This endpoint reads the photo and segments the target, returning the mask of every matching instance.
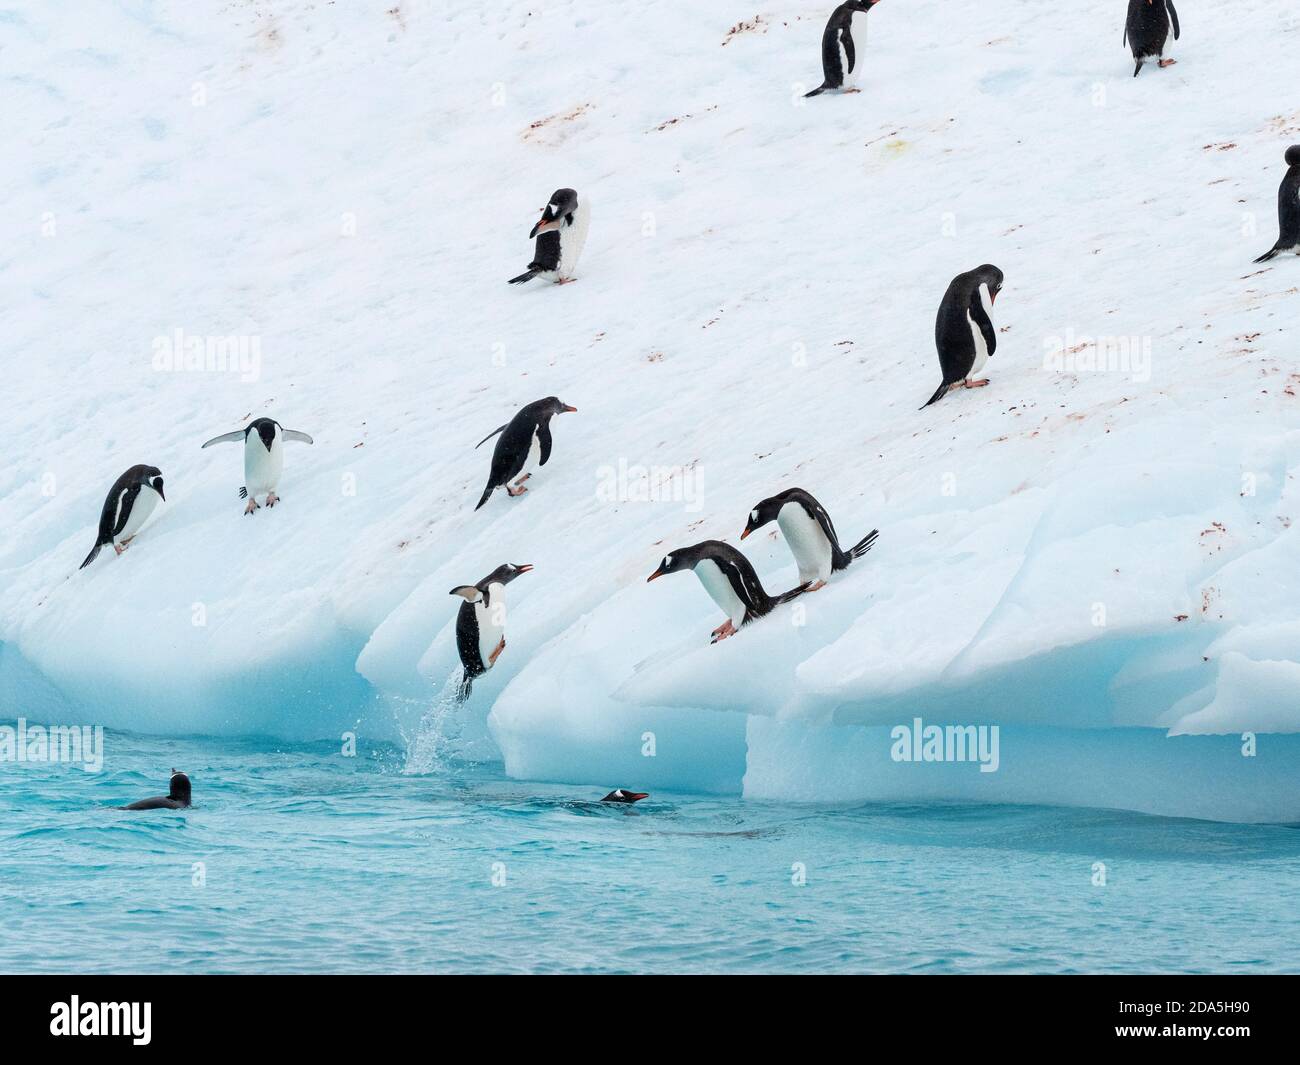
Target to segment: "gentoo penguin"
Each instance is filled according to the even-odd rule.
[[[260,417],[252,421],[243,429],[230,432],[211,439],[203,444],[202,448],[223,442],[243,441],[245,445],[244,461],[245,485],[240,488],[240,497],[249,499],[244,514],[251,514],[259,507],[257,496],[265,493],[265,507],[273,507],[279,500],[276,490],[283,468],[283,442],[287,440],[310,444],[315,443],[308,434],[294,430],[287,430],[271,418]]]
[[[1285,160],[1289,168],[1282,181],[1278,192],[1279,238],[1274,247],[1253,262],[1260,263],[1271,259],[1280,253],[1291,252],[1300,255],[1300,145],[1293,145],[1285,152]]]
[[[935,336],[943,377],[942,383],[924,407],[936,403],[952,386],[961,385],[967,388],[982,387],[989,383],[987,379],[972,380],[996,351],[996,334],[991,319],[991,310],[1003,283],[1003,271],[992,265],[987,264],[953,278],[943,298],[937,315]]]
[[[95,544],[79,568],[85,568],[95,559],[103,545],[112,544],[117,555],[125,551],[136,534],[161,500],[165,501],[162,475],[157,467],[136,464],[123,473],[111,486],[103,506]]]
[[[542,216],[530,232],[530,239],[536,238],[535,255],[526,272],[510,279],[509,284],[521,284],[537,276],[563,284],[573,279],[573,274],[587,238],[590,214],[589,203],[585,196],[580,202],[576,190],[564,188],[556,190],[543,210]]]
[[[1130,48],[1136,63],[1134,77],[1138,76],[1145,61],[1152,58],[1158,59],[1158,65],[1163,68],[1174,64],[1176,60],[1163,58],[1172,19],[1173,36],[1176,41],[1180,35],[1179,20],[1172,0],[1130,0],[1128,9],[1124,39]]]
[[[140,800],[120,808],[126,810],[183,809],[191,806],[191,783],[187,776],[173,768],[169,786],[169,794],[165,796],[156,796]]]
[[[476,584],[453,588],[449,594],[460,596],[466,600],[459,608],[456,626],[457,649],[463,668],[463,677],[457,697],[463,702],[469,697],[474,679],[492,668],[505,646],[504,631],[506,616],[505,585],[532,569],[532,565],[518,565],[506,563],[498,567]]]
[[[475,509],[481,508],[497,488],[504,486],[511,497],[519,496],[528,490],[523,484],[531,475],[533,469],[546,464],[551,454],[552,442],[550,423],[551,417],[564,412],[576,412],[576,408],[563,403],[553,396],[526,405],[506,424],[493,431],[477,444],[476,448],[498,433],[502,434],[494,448],[487,485]]]
[[[656,571],[647,578],[647,583],[667,574],[692,568],[712,599],[727,615],[727,620],[712,632],[711,642],[715,643],[736,633],[740,627],[771,612],[776,607],[793,599],[805,591],[803,586],[774,597],[766,593],[752,565],[742,553],[724,542],[710,540],[674,551],[664,557]]]
[[[631,804],[649,797],[649,793],[640,793],[618,788],[608,794],[600,800],[603,803],[616,803]]]
[[[799,488],[791,488],[777,495],[760,501],[751,512],[747,525],[741,535],[741,540],[775,519],[797,562],[800,581],[810,593],[825,585],[832,572],[846,569],[852,561],[869,551],[878,536],[878,530],[873,530],[846,552],[841,547],[828,512],[811,494]]]
[[[822,39],[822,60],[824,80],[821,86],[804,95],[811,98],[828,90],[838,90],[843,88],[847,77],[855,70],[855,50],[851,32],[851,24],[854,13],[859,12],[867,13],[879,0],[847,0],[833,11],[825,28]]]

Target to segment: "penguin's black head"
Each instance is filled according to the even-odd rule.
[[[1288,165],[1293,166],[1300,165],[1300,144],[1290,146],[1285,153],[1285,161]]]
[[[191,783],[187,775],[173,769],[169,787],[169,799],[189,804],[191,800]]]
[[[639,793],[619,788],[611,792],[599,801],[603,802],[631,804],[642,800],[649,797],[649,793]]]
[[[647,578],[647,583],[667,574],[693,569],[698,559],[698,553],[696,548],[685,548],[673,552],[665,556],[654,573]]]
[[[270,452],[279,424],[270,418],[260,418],[249,424],[250,428],[256,431],[265,448]]]
[[[481,582],[484,585],[489,585],[494,583],[507,584],[525,573],[531,571],[534,567],[530,564],[514,564],[506,563],[498,567]]]
[[[880,0],[849,0],[849,5],[854,11],[867,12]]]
[[[572,217],[578,206],[577,193],[574,189],[563,188],[555,191],[543,211],[541,219],[535,224],[530,234],[530,239],[543,232],[562,229],[572,223]]]
[[[561,401],[556,397],[552,396],[542,401],[542,409],[540,413],[543,418],[549,418],[562,413],[569,412],[577,412],[577,408],[566,404]]]
[[[143,467],[141,471],[140,479],[139,483],[153,488],[165,502],[164,487],[164,482],[159,469],[155,467]]]
[[[776,519],[784,502],[780,497],[772,497],[760,501],[751,512],[746,526],[741,535],[741,540],[745,539],[748,535]]]
[[[1003,285],[1004,275],[1000,269],[990,264],[985,264],[973,271],[976,290],[981,285],[987,285],[989,291],[990,303],[994,303],[999,292]]]

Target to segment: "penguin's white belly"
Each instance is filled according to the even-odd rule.
[[[275,490],[278,486],[283,467],[283,447],[278,434],[274,439],[271,449],[267,451],[260,438],[256,433],[251,433],[245,449],[245,486],[250,498]]]
[[[779,512],[777,522],[797,562],[801,585],[817,580],[829,580],[832,570],[833,548],[818,522],[807,514],[803,507],[795,503],[787,503]]]
[[[560,231],[560,255],[556,275],[558,279],[566,280],[572,277],[578,261],[586,242],[590,218],[590,208],[585,196],[574,213],[573,223]]]
[[[535,430],[531,441],[528,452],[521,470],[515,479],[519,479],[535,470],[540,465],[541,447],[539,438]]]
[[[747,610],[745,604],[736,594],[726,576],[714,561],[706,559],[694,566],[694,571],[711,598],[726,614],[736,628],[742,626]]]
[[[156,507],[160,499],[157,491],[148,485],[143,485],[137,494],[131,511],[121,532],[114,537],[114,545],[119,544],[131,538],[140,529]]]
[[[985,366],[989,357],[988,347],[983,332],[967,310],[968,322],[973,335],[975,359],[968,377],[974,377]]]
[[[488,589],[490,603],[486,604],[481,600],[475,604],[480,659],[485,669],[492,668],[491,656],[504,635],[506,604],[504,586],[494,582]]]

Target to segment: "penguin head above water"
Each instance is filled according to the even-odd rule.
[[[783,506],[788,500],[781,496],[767,498],[761,501],[751,510],[747,524],[741,535],[740,539],[744,540],[747,536],[773,521],[776,520]]]
[[[702,550],[706,545],[702,544],[676,550],[665,556],[654,573],[647,578],[647,583],[664,575],[693,569],[702,556]]]
[[[180,802],[188,806],[191,802],[191,783],[187,775],[173,768],[170,780],[168,798],[174,801]]]
[[[1300,144],[1290,146],[1286,151],[1285,156],[1285,161],[1288,165],[1293,166],[1300,165]]]
[[[541,219],[535,224],[530,233],[530,240],[541,233],[553,230],[561,230],[572,224],[573,215],[579,205],[576,190],[564,188],[555,191],[543,210]]]
[[[138,485],[152,487],[165,502],[164,483],[160,469],[150,466],[139,466]]]
[[[631,804],[649,797],[649,793],[644,793],[634,792],[624,789],[618,788],[603,797],[600,801],[604,803],[620,803]]]

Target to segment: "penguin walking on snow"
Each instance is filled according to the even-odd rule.
[[[1172,0],[1130,0],[1127,14],[1124,40],[1129,46],[1135,61],[1134,77],[1138,76],[1143,65],[1148,59],[1155,58],[1161,68],[1173,65],[1177,60],[1164,58],[1164,49],[1167,44],[1172,20],[1173,39],[1177,40],[1180,35],[1178,16]]]
[[[959,385],[969,388],[988,386],[988,379],[970,379],[984,367],[996,349],[996,333],[991,320],[992,307],[1003,284],[1003,272],[993,265],[985,264],[972,271],[958,275],[950,284],[943,298],[937,315],[935,337],[943,376],[942,383],[924,407],[935,403],[952,387]]]
[[[230,432],[211,439],[201,445],[204,449],[216,443],[243,441],[245,446],[244,459],[245,485],[240,488],[240,498],[248,498],[245,514],[252,514],[258,509],[257,496],[264,494],[266,508],[272,507],[280,500],[276,492],[283,467],[283,442],[296,441],[310,444],[315,443],[308,434],[294,430],[286,430],[273,419],[262,417],[253,420],[243,429]]]
[[[586,241],[590,216],[589,201],[584,197],[580,202],[575,189],[557,189],[543,209],[542,218],[532,227],[530,239],[536,238],[534,258],[526,272],[510,279],[509,284],[522,284],[537,276],[562,284],[572,280],[575,268]]]
[[[531,477],[532,470],[546,464],[550,456],[552,445],[550,421],[553,416],[566,412],[576,412],[576,408],[563,403],[557,397],[548,397],[526,405],[506,424],[494,430],[476,445],[476,449],[493,436],[502,434],[494,448],[487,485],[475,510],[481,508],[497,488],[505,486],[509,496],[516,497],[527,491],[523,483]]]
[[[160,501],[165,501],[161,471],[156,467],[145,465],[134,465],[122,474],[111,487],[102,508],[95,544],[79,568],[83,569],[95,560],[103,546],[112,544],[117,555],[122,554]]]
[[[771,596],[766,593],[752,565],[742,553],[724,542],[711,540],[674,551],[664,557],[656,571],[647,578],[647,583],[667,574],[692,569],[710,596],[727,616],[727,620],[713,631],[711,642],[715,643],[734,634],[745,624],[767,615],[778,606],[795,598],[806,590],[803,585],[777,596]]]
[[[457,697],[462,703],[469,697],[474,679],[492,668],[505,647],[504,629],[506,617],[505,585],[534,568],[530,565],[518,565],[506,563],[498,567],[476,584],[453,588],[449,594],[461,596],[465,601],[459,608],[456,625],[457,650],[463,667],[463,677]]]
[[[821,86],[805,94],[806,99],[818,95],[826,91],[842,89],[848,76],[853,73],[855,66],[855,48],[851,33],[852,17],[857,12],[867,13],[880,0],[848,0],[834,9],[825,28],[822,39],[822,60],[824,80]],[[857,92],[854,87],[845,91]]]
[[[1270,260],[1280,253],[1292,252],[1300,256],[1300,145],[1293,145],[1287,149],[1284,159],[1289,168],[1283,178],[1278,192],[1279,238],[1272,248],[1253,262],[1258,263]]]
[[[757,503],[741,536],[741,540],[775,519],[797,562],[800,582],[809,593],[824,586],[832,573],[846,569],[853,560],[861,557],[870,550],[878,536],[878,530],[873,530],[847,551],[841,548],[829,514],[811,494],[799,488],[792,488]]]

